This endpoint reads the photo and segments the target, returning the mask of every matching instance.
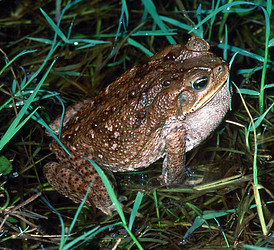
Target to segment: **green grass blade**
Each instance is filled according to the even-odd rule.
[[[122,221],[122,223],[126,224],[126,220],[122,209],[114,191],[106,175],[105,174],[97,164],[92,160],[88,158],[84,157],[83,158],[89,161],[94,167],[97,172],[100,176],[106,188],[111,200],[113,203]]]
[[[140,43],[139,43],[131,38],[128,38],[127,40],[129,44],[135,47],[136,47],[142,51],[150,57],[154,56],[152,55],[154,54],[147,49]]]
[[[33,118],[33,116],[40,107],[38,107],[33,111],[19,124],[12,132],[12,136],[16,134],[26,123],[32,116]]]
[[[192,30],[193,28],[192,26],[188,25],[177,20],[169,17],[163,16],[159,16],[162,21],[169,23],[175,26],[188,31]],[[193,32],[196,36],[201,37],[204,35],[202,34],[201,33],[200,29],[196,29],[198,30],[194,30]],[[172,34],[171,32],[170,34]]]
[[[132,34],[131,37],[142,36],[160,36],[173,35],[177,35],[176,29],[172,29],[172,30],[170,29],[168,33],[164,32],[161,30],[141,30],[140,32],[140,30]]]
[[[67,39],[65,35],[60,29],[54,22],[46,13],[41,7],[40,10],[43,15],[52,28],[59,37],[65,42],[67,42]]]
[[[15,119],[9,127],[8,129],[2,138],[0,142],[0,150],[8,143],[15,134],[15,130],[16,132],[18,131],[17,127],[19,128],[23,127],[22,126],[18,125],[21,120],[23,116],[27,111],[32,102],[39,90],[49,73],[56,60],[54,60],[50,66],[47,71],[39,82],[38,84],[33,91],[33,92],[27,100],[25,104],[20,111]]]
[[[28,40],[30,40],[46,44],[51,45],[53,44],[53,41],[49,39],[41,38],[31,37],[27,37]]]
[[[46,199],[42,194],[40,197],[51,210],[55,212],[54,213],[58,216],[59,221],[60,219],[61,229],[61,241],[63,241],[64,240],[65,230],[64,222],[61,215],[60,214]],[[39,193],[39,191],[35,189],[33,190],[37,193]]]
[[[100,44],[111,43],[108,41],[95,40],[89,39],[68,39],[64,33],[63,33],[59,27],[59,25],[56,25],[54,21],[50,18],[42,8],[40,8],[40,10],[47,21],[55,32],[55,34],[59,36],[63,41],[64,42],[68,44],[88,43],[92,46],[93,46],[97,44]],[[51,42],[54,43],[54,42],[55,41]],[[46,41],[41,41],[44,42]]]
[[[60,43],[55,44],[57,45],[53,44],[47,56],[42,64],[38,70],[31,76],[27,82],[23,87],[21,90],[24,90],[37,76],[42,70],[45,66],[49,59],[57,48],[60,46]],[[10,97],[2,106],[1,104],[0,111],[4,108],[10,103],[12,99]],[[21,95],[20,94],[19,90],[15,95],[17,96]]]
[[[200,22],[191,30],[188,32],[190,33],[197,29],[205,23],[215,16],[220,12],[228,10],[231,12],[231,7],[243,4],[244,5],[249,5],[258,6],[262,8],[261,6],[254,3],[249,2],[245,1],[234,1],[236,2],[229,3],[222,6],[218,8],[213,11],[208,15]]]
[[[230,51],[239,53],[240,54],[244,56],[249,57],[253,59],[257,60],[261,62],[264,62],[264,57],[261,56],[251,52],[245,50],[235,46],[227,45],[227,47]],[[224,49],[225,47],[225,45],[224,44],[220,44],[219,43],[218,48]]]
[[[273,248],[263,247],[251,245],[244,244],[241,246],[245,249],[250,250],[270,250]]]
[[[168,32],[168,30],[165,25],[160,18],[157,12],[156,8],[154,4],[151,0],[142,0],[142,2],[144,5],[146,10],[151,16],[155,22],[163,32]],[[171,43],[169,44],[176,44],[176,42],[172,36],[166,36],[167,40]]]
[[[205,222],[205,220],[199,216],[197,216],[194,221],[191,227],[188,229],[183,238],[186,239],[188,236],[189,235],[191,234]]]
[[[255,201],[258,214],[258,215],[260,222],[263,234],[263,235],[267,235],[268,231],[267,230],[266,221],[265,223],[264,213],[262,209],[263,206],[261,201],[260,194],[258,186],[258,181],[255,181],[254,179],[253,189]],[[257,165],[254,164],[254,175],[255,173],[257,178]]]
[[[92,45],[94,46],[99,44],[103,44],[112,43],[109,41],[98,40],[90,39],[80,39],[76,38],[78,39],[68,39],[67,38],[66,43],[71,44],[86,43],[90,44],[88,45]]]
[[[200,3],[196,11],[196,15],[198,23],[201,21],[202,9],[202,8]],[[200,34],[202,35],[201,38],[204,38],[203,34],[204,34],[203,26],[201,25],[199,28]]]
[[[259,110],[261,114],[263,113],[264,109],[264,101],[265,103],[264,96],[264,91],[265,79],[266,75],[267,63],[269,47],[270,28],[270,21],[271,7],[267,9],[269,10],[267,11],[261,7],[261,8],[263,11],[264,12],[266,25],[265,26],[266,33],[265,34],[265,50],[263,67],[261,81],[260,87],[259,104]],[[269,2],[272,2],[268,0],[268,8],[269,6]]]
[[[237,70],[237,74],[249,74],[254,72],[261,71],[263,68],[263,66],[258,66],[255,68],[241,69]],[[267,68],[270,68],[270,66],[268,63]]]
[[[38,50],[29,50],[27,51],[23,51],[21,52],[17,55],[11,60],[1,69],[0,74],[1,75],[5,70],[6,69],[13,63],[16,59],[25,54],[36,52]]]
[[[98,226],[94,228],[89,231],[78,237],[69,243],[65,245],[60,245],[59,249],[62,250],[72,249],[74,246],[76,244],[83,239],[85,239],[87,236],[92,235],[92,237],[96,235],[96,232],[94,235],[93,233],[97,231],[100,227],[101,226]]]
[[[78,237],[69,243],[65,245],[62,249],[63,250],[79,249],[78,248],[78,247],[86,242],[101,232],[111,227],[113,227],[123,224],[120,222],[116,223],[114,223],[103,227],[97,226],[97,227]],[[76,246],[75,244],[82,240],[85,240]]]
[[[274,87],[274,83],[270,83],[272,84],[268,84],[264,86],[265,89],[269,88],[273,88]]]
[[[227,25],[225,25],[225,39],[223,53],[223,58],[226,62],[227,61],[227,57],[228,45],[228,36]]]
[[[273,47],[274,45],[274,38],[272,38],[269,42],[268,47]]]
[[[161,225],[160,220],[160,216],[158,202],[157,192],[156,189],[154,189],[153,194],[154,202],[155,204],[156,214],[158,222],[158,226],[159,226]]]
[[[128,8],[126,0],[122,0],[122,7],[124,11],[126,20],[126,26],[128,26],[129,20],[129,15]]]
[[[92,160],[88,158],[84,157],[82,158],[86,159],[93,165],[97,172],[100,176],[106,188],[110,198],[114,205],[119,215],[122,222],[122,224],[127,231],[130,236],[136,245],[139,249],[143,249],[142,247],[131,231],[128,227],[126,223],[126,220],[123,211],[119,202],[111,185],[108,179],[105,174],[97,164]]]
[[[89,187],[82,201],[78,207],[78,208],[71,223],[68,231],[66,237],[64,237],[64,241],[62,242],[60,242],[60,249],[64,249],[62,248],[65,244],[65,243],[68,239],[69,235],[72,231],[74,226],[81,211],[83,207],[88,196],[92,186],[93,182],[89,185]]]
[[[262,115],[258,117],[254,123],[255,129],[258,128],[264,119],[265,117],[272,108],[274,105],[274,103],[272,103],[272,104]],[[253,131],[253,127],[251,125],[250,131]]]
[[[134,203],[132,211],[130,217],[128,227],[131,232],[132,228],[132,227],[137,213],[143,198],[144,194],[140,192],[138,192]]]
[[[242,95],[243,94],[254,96],[259,96],[260,93],[258,91],[247,89],[239,88],[239,89]]]
[[[216,221],[218,228],[220,228],[221,231],[226,243],[228,249],[230,249],[230,245],[226,236],[219,222],[216,218],[213,219]]]
[[[210,22],[209,31],[208,40],[211,41],[211,37],[213,28],[213,25],[215,21],[216,17],[216,15],[215,15],[211,18]],[[214,6],[214,2],[216,1],[212,1],[211,10],[216,9],[218,8],[220,4],[220,0],[218,0],[215,6],[215,9]]]
[[[61,146],[68,155],[71,156],[70,152],[67,149],[63,144],[58,137],[54,132],[49,126],[37,112],[32,118],[34,120],[45,128],[51,135]]]
[[[204,211],[202,215],[198,215],[195,219],[193,224],[187,231],[184,236],[184,239],[189,235],[195,231],[198,228],[205,223],[206,223],[209,228],[210,228],[209,223],[208,225],[207,220],[212,219],[216,219],[216,218],[225,216],[229,214],[230,213],[235,213],[235,209],[229,209],[231,210],[221,211],[217,211],[219,212],[213,211]]]

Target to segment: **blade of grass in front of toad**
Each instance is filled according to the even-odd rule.
[[[118,213],[121,219],[122,223],[122,224],[134,242],[139,249],[143,249],[139,242],[138,241],[127,225],[124,213],[112,187],[106,175],[105,174],[97,164],[92,160],[88,158],[84,157],[83,158],[87,160],[93,165],[97,172],[100,176],[106,188],[110,198]],[[135,214],[134,217],[135,219]]]
[[[89,161],[93,166],[97,172],[100,176],[107,190],[111,200],[117,211],[121,219],[123,224],[126,224],[126,220],[122,209],[119,202],[111,185],[108,179],[105,174],[97,164],[92,160],[88,158],[84,157],[83,158]]]
[[[34,120],[46,129],[51,135],[61,146],[68,155],[71,156],[70,152],[67,149],[60,140],[62,126],[60,126],[59,134],[59,138],[55,133],[50,127],[38,113],[34,113],[36,114],[31,118]],[[64,103],[62,101],[58,96],[55,96],[60,102],[63,108],[62,114],[61,117],[60,124],[63,124],[63,119],[65,111]]]

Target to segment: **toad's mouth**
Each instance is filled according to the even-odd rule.
[[[205,106],[216,96],[219,91],[221,91],[221,89],[226,88],[227,88],[228,93],[230,93],[229,88],[229,86],[226,79],[223,83],[224,84],[219,85],[216,89],[217,90],[213,92],[212,95],[207,95],[204,100],[204,102],[200,105],[202,106],[198,106],[196,110],[197,110],[204,107]]]

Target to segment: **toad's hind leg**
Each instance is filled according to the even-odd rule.
[[[112,204],[106,189],[100,177],[90,163],[88,166],[82,166],[81,171],[73,170],[75,169],[68,168],[56,162],[49,162],[44,167],[44,174],[52,187],[60,193],[64,195],[72,200],[77,203],[82,201],[92,181],[93,181],[92,187],[87,197],[86,204],[90,206],[94,205],[102,211],[107,214],[111,214],[112,210],[111,204]],[[115,180],[111,172],[107,172],[107,175],[109,178],[113,188],[115,188]]]

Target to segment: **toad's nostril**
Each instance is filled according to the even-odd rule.
[[[212,63],[217,62],[217,60],[215,56],[213,55],[212,54],[210,60]]]
[[[220,72],[225,71],[225,67],[223,65],[219,65],[221,66],[218,66],[218,71]]]

